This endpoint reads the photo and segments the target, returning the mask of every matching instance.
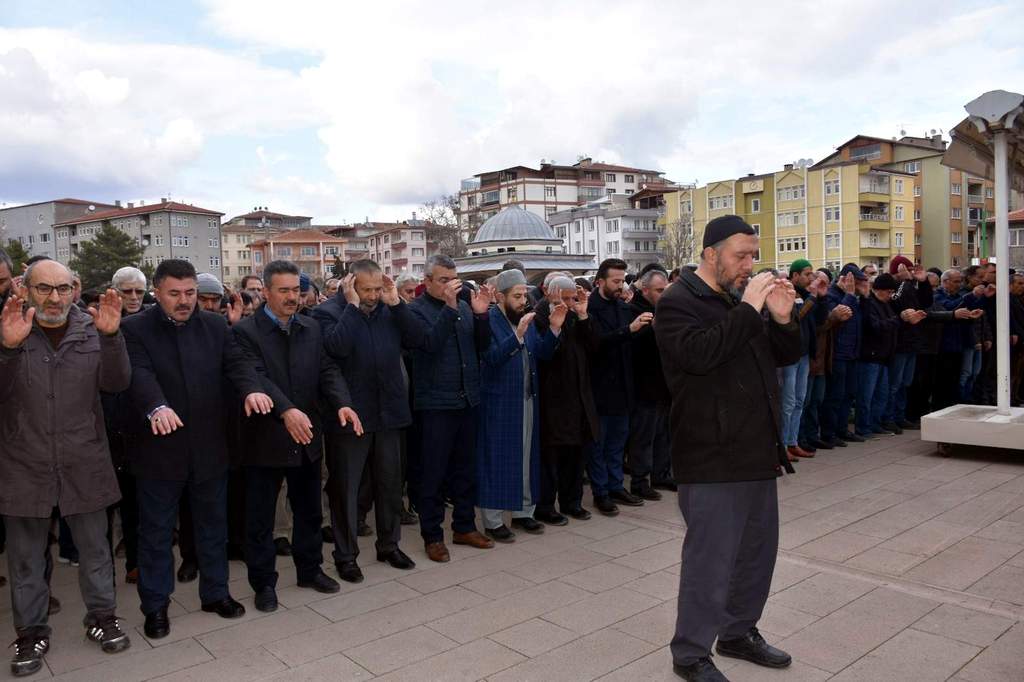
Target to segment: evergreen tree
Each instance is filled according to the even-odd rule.
[[[15,276],[20,275],[24,264],[32,255],[24,248],[19,240],[11,239],[4,249],[12,261],[14,270],[11,274]]]
[[[108,223],[104,223],[100,230],[91,241],[82,243],[78,253],[69,263],[69,267],[81,277],[83,289],[89,289],[108,284],[117,270],[125,266],[139,266],[145,249],[137,241]]]

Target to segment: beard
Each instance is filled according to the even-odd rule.
[[[749,281],[749,277],[744,277],[739,285],[735,278],[729,277],[721,263],[717,263],[715,275],[717,284],[721,290],[728,293],[736,299],[741,299],[745,288]]]
[[[61,311],[58,313],[46,313],[45,306],[33,304],[33,308],[36,310],[35,319],[48,325],[54,325],[59,326],[64,324],[68,317],[73,302],[61,303]]]
[[[507,318],[513,326],[516,326],[525,314],[526,312],[525,306],[517,310],[513,310],[506,307],[504,311]]]

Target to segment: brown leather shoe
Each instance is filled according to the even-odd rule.
[[[450,553],[443,541],[436,541],[438,542],[427,543],[425,546],[425,550],[428,558],[432,561],[441,563],[450,562]]]
[[[798,446],[789,446],[787,449],[790,454],[797,457],[808,458],[812,458],[816,455],[801,448],[797,445]]]
[[[467,533],[453,533],[453,543],[459,545],[468,545],[476,548],[487,549],[494,547],[494,541],[475,530]]]

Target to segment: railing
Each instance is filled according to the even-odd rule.
[[[982,195],[978,194],[968,194],[968,201],[972,203],[983,203],[984,199]]]
[[[865,221],[876,221],[889,222],[889,215],[886,213],[866,213],[862,212],[860,215],[860,220]]]
[[[866,193],[889,194],[889,187],[887,183],[861,183],[859,187],[860,193]]]

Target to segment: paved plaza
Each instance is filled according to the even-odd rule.
[[[120,611],[134,642],[129,652],[109,657],[84,638],[75,569],[59,565],[52,586],[65,607],[54,617],[52,649],[38,678],[109,682],[124,680],[492,680],[674,680],[667,645],[673,631],[683,526],[673,495],[659,502],[547,531],[542,537],[519,534],[517,543],[483,551],[451,545],[452,562],[443,566],[427,561],[418,534],[406,526],[403,549],[419,563],[413,572],[401,572],[375,562],[371,538],[363,538],[364,584],[343,584],[339,595],[324,595],[295,587],[294,568],[281,558],[280,609],[271,615],[255,611],[243,564],[232,562],[232,592],[248,608],[245,618],[230,622],[200,611],[196,584],[180,585],[171,608],[172,633],[162,641],[146,641],[134,586],[124,585],[121,565],[118,570]],[[773,671],[719,657],[714,660],[732,680],[966,680],[981,682],[1024,678],[1024,453],[959,450],[946,459],[912,433],[826,452],[798,464],[799,474],[780,480],[782,529],[776,577],[761,628],[770,641],[789,651],[796,660],[788,671]],[[0,598],[0,629],[14,640],[7,588]]]

